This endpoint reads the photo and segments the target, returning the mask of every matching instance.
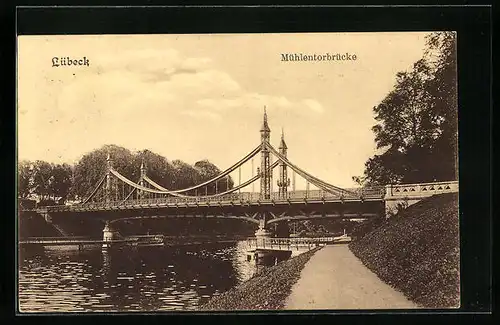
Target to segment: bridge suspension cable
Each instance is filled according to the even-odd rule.
[[[167,195],[171,195],[176,197],[185,198],[207,198],[218,197],[224,195],[229,194],[247,186],[252,183],[259,179],[262,175],[257,175],[253,177],[247,181],[235,187],[224,192],[218,193],[211,195],[199,196],[195,196],[185,195],[169,191],[162,191],[155,189],[151,189],[137,184],[125,177],[115,170],[111,168],[110,173],[123,182],[130,186],[134,187],[136,189],[153,194]],[[270,167],[271,170],[277,166],[278,166],[279,161],[277,161],[272,165]],[[132,192],[128,194],[130,195]]]
[[[123,200],[123,202],[127,201],[135,192],[137,192],[138,189],[135,187],[134,186],[132,190]],[[137,183],[139,186],[143,180],[145,175],[141,173],[141,175]]]
[[[290,162],[287,158],[282,155],[276,150],[268,143],[266,145],[269,150],[278,158],[278,160],[284,163],[298,174],[304,178],[321,189],[334,194],[348,194],[352,195],[357,196],[357,194],[353,192],[340,188],[325,182],[318,178],[313,176]]]
[[[94,189],[93,192],[81,203],[86,203],[93,198],[100,188],[104,182],[106,178],[106,175],[104,175],[100,181],[99,181],[97,185]]]
[[[238,184],[241,185],[241,165],[238,169]],[[241,190],[239,190],[239,193],[241,193]]]
[[[197,189],[214,182],[228,175],[235,170],[259,153],[262,147],[259,145],[242,159],[221,173],[217,176],[211,179],[197,185],[190,187],[182,189],[176,190],[170,190],[158,184],[152,180],[146,175],[144,178],[144,180],[157,189],[164,192],[175,193],[181,193]]]
[[[254,166],[254,160],[252,156],[251,163],[251,174],[253,178],[254,175],[254,171],[255,173]],[[252,192],[255,192],[254,183],[252,183]]]

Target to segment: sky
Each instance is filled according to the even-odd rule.
[[[175,35],[84,35],[20,36],[18,40],[18,160],[43,160],[56,163],[75,163],[85,154],[106,144],[115,144],[133,151],[147,149],[173,160],[180,159],[191,164],[206,158],[223,170],[235,163],[260,143],[260,129],[265,105],[271,130],[271,144],[277,149],[283,129],[288,148],[289,160],[313,175],[339,187],[354,187],[352,176],[363,175],[364,164],[376,151],[372,127],[376,124],[373,109],[393,88],[397,71],[407,70],[423,56],[426,33],[394,33],[235,34]],[[326,54],[356,54],[356,60],[281,62],[281,53]],[[88,58],[89,66],[52,66],[52,57]],[[242,182],[252,175],[251,166],[242,167]],[[296,177],[296,189],[304,188],[305,184]],[[255,157],[254,166],[260,165],[260,157]],[[232,178],[239,182],[237,172]]]

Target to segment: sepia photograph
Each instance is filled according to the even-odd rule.
[[[17,301],[19,313],[89,313],[257,311],[458,309],[461,305],[458,166],[457,33],[453,31],[405,32],[185,34],[21,35],[17,37]]]

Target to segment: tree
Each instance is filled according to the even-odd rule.
[[[357,177],[353,179],[370,184],[406,183],[449,180],[456,179],[457,147],[457,137],[458,123],[457,119],[455,33],[432,33],[428,38],[424,57],[415,63],[410,71],[397,73],[395,88],[373,109],[377,123],[372,129],[374,133],[377,146],[382,152],[369,159],[365,165],[364,177]]]
[[[440,162],[439,171],[445,178],[452,179],[457,179],[458,173],[458,105],[457,79],[456,36],[454,32],[432,33],[427,40],[428,48],[425,54],[428,60],[433,62],[435,67],[434,78],[428,82],[427,88],[432,98],[431,103],[432,115],[440,126],[442,132],[437,140],[433,149]],[[453,166],[453,168],[446,168],[449,166]]]
[[[85,154],[75,166],[74,173],[74,182],[71,190],[74,195],[78,196],[78,198],[83,199],[91,193],[105,175],[107,167],[107,158],[109,153],[112,162],[113,168],[121,174],[129,179],[133,179],[134,172],[137,173],[137,169],[134,169],[134,155],[127,149],[114,145],[106,145],[89,153]]]
[[[21,198],[25,198],[34,191],[33,182],[32,175],[33,177],[32,168],[32,162],[25,160],[18,163],[18,194]]]
[[[84,199],[94,190],[107,173],[107,158],[109,153],[113,169],[133,182],[137,182],[140,176],[141,164],[145,164],[146,174],[155,182],[168,189],[181,189],[193,186],[210,179],[220,174],[220,170],[207,160],[197,162],[194,167],[180,160],[175,160],[171,163],[164,157],[148,150],[144,150],[133,153],[128,149],[114,145],[107,145],[86,154],[73,166],[66,164],[53,164],[39,160],[34,162],[26,161],[20,162],[18,168],[18,185],[20,197],[25,197],[32,193],[38,194],[42,200],[50,198],[61,198],[65,200],[69,198]],[[226,191],[226,186],[231,189],[233,185],[232,177],[226,176],[218,182],[218,192]],[[206,193],[193,190],[188,195],[203,195]],[[208,194],[215,194],[215,185],[211,183],[212,187]],[[116,182],[111,186],[118,186]]]
[[[404,153],[409,147],[423,145],[427,142],[429,133],[432,132],[424,122],[428,113],[428,101],[429,95],[425,90],[424,84],[430,77],[429,73],[430,69],[424,60],[419,60],[413,67],[412,72],[399,72],[396,77],[396,84],[395,88],[379,105],[374,107],[375,119],[380,122],[372,128],[375,135],[375,140],[378,148],[390,147]]]
[[[207,160],[203,160],[195,163],[194,167],[198,172],[200,176],[200,181],[203,182],[212,179],[221,174],[221,170],[213,164]],[[217,192],[216,189],[215,182],[208,185],[207,194],[212,194],[217,193],[224,192],[228,189],[233,188],[234,183],[231,177],[229,175],[217,181]]]
[[[365,183],[368,185],[379,185],[400,183],[403,178],[402,176],[405,172],[406,167],[402,158],[403,154],[397,150],[391,149],[380,155],[376,155],[368,160],[365,164]]]
[[[199,172],[202,179],[204,181],[208,180],[220,174],[220,169],[218,168],[213,164],[207,160],[203,160],[195,163],[194,166],[198,171]]]
[[[72,182],[72,169],[70,165],[66,164],[58,164],[52,166],[51,178],[52,180],[49,185],[49,192],[54,198],[58,197],[66,200],[71,188]]]
[[[36,194],[40,195],[41,199],[47,199],[51,193],[51,183],[53,182],[52,167],[50,163],[38,160],[33,163],[32,178],[33,176],[33,190]]]
[[[145,164],[146,172],[147,176],[154,181],[160,185],[166,188],[170,189],[175,179],[175,169],[173,165],[164,157],[151,151],[147,150],[143,150],[138,152],[134,157],[133,168],[133,173],[132,180],[137,181],[140,176],[140,167],[143,162]]]
[[[189,187],[199,183],[199,175],[197,170],[192,166],[180,160],[174,160],[172,163],[175,171],[175,175],[174,184],[172,184],[172,189],[181,189]]]
[[[227,184],[227,189],[232,189],[234,186],[234,182],[231,176],[229,175],[224,178],[224,184],[228,183]]]

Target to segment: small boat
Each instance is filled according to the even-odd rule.
[[[127,240],[133,240],[135,245],[138,246],[163,246],[164,244],[164,236],[162,235],[138,235],[136,236],[131,236],[127,237]]]

